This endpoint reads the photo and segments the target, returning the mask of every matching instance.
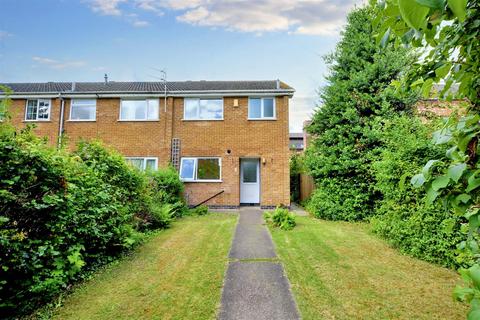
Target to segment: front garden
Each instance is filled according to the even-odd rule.
[[[295,298],[303,319],[452,319],[463,319],[468,306],[452,299],[452,291],[461,280],[456,272],[403,255],[383,241],[371,233],[369,225],[365,223],[355,223],[321,220],[310,217],[296,217],[297,225],[292,231],[271,228],[272,236],[279,256],[284,265]]]

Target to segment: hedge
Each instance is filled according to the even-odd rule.
[[[154,228],[166,227],[174,216],[179,216],[185,212],[185,205],[181,198],[182,184],[172,168],[149,174],[145,174],[128,165],[120,154],[103,146],[100,142],[82,142],[74,153],[49,147],[45,140],[35,137],[29,129],[17,131],[4,122],[0,127],[0,312],[4,317],[14,317],[27,314],[47,302],[84,276],[86,272],[112,260],[141,241],[143,231]]]

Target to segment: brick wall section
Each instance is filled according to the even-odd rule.
[[[224,97],[224,121],[183,121],[183,99],[175,99],[174,108],[174,114],[173,137],[181,139],[181,153],[182,157],[213,156],[222,158],[222,183],[213,182],[207,183],[192,182],[186,184],[186,193],[190,203],[197,204],[222,190],[226,192],[206,203],[212,205],[240,205],[240,158],[260,158],[261,204],[267,206],[282,204],[289,205],[289,156],[288,97],[276,97],[276,112],[277,120],[264,120],[252,121],[247,119],[248,107],[248,97],[242,97],[238,98]],[[238,99],[238,107],[233,106],[234,99]],[[231,153],[227,154],[228,149]]]
[[[70,107],[70,99],[65,99],[65,115],[64,130],[70,149],[80,140],[97,138],[116,149],[126,157],[158,157],[160,166],[166,166],[170,160],[171,138],[181,139],[181,157],[213,156],[222,158],[222,182],[201,183],[197,182],[186,183],[186,196],[191,204],[196,204],[224,189],[223,194],[209,201],[207,205],[236,206],[240,205],[240,157],[260,158],[261,206],[289,205],[289,154],[288,97],[276,97],[276,120],[263,120],[251,121],[247,120],[248,108],[248,97],[224,97],[224,121],[183,121],[183,98],[168,97],[166,113],[164,106],[164,99],[160,98],[159,121],[119,121],[120,98],[108,98],[97,99],[97,108],[96,121],[88,122],[69,121]],[[58,136],[60,105],[60,99],[52,99],[51,118],[50,122],[34,122],[37,126],[35,132],[41,136],[47,136],[52,146],[56,143]],[[13,123],[20,128],[24,126],[26,100],[18,99],[13,101],[11,113]],[[239,106],[233,107],[233,100],[238,98]]]
[[[66,100],[65,121],[65,134],[68,138],[69,143],[72,148],[80,139],[89,139],[96,138],[115,148],[126,157],[158,157],[160,166],[166,166],[170,158],[169,137],[165,126],[169,115],[164,112],[164,100],[160,99],[159,120],[153,121],[119,121],[120,107],[120,99],[116,98],[109,99],[97,99],[97,107],[96,122],[72,121],[69,120],[70,108],[70,101]]]
[[[46,121],[25,121],[26,103],[26,99],[19,99],[17,100],[13,100],[10,110],[9,110],[12,117],[12,122],[16,127],[20,128],[24,128],[27,124],[31,124],[35,125],[34,131],[38,136],[47,137],[49,142],[53,145],[57,144],[58,136],[59,123],[60,107],[60,99],[51,99],[51,109],[50,120]]]
[[[426,100],[422,100],[417,103],[417,112],[421,115],[426,115],[429,113],[442,117],[446,117],[451,116],[452,112],[457,111],[464,112],[468,104],[466,101],[460,100],[454,100],[450,102],[437,100],[438,99],[430,99]]]

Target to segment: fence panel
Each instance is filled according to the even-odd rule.
[[[307,199],[312,193],[314,189],[314,181],[312,177],[306,174],[300,174],[300,200],[303,201]]]

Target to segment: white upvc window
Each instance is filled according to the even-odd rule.
[[[120,121],[154,121],[159,119],[159,99],[122,99],[120,107]]]
[[[50,120],[51,106],[51,99],[28,99],[26,105],[25,117],[25,121],[46,121]]]
[[[249,98],[248,113],[248,120],[269,120],[276,119],[275,100],[273,97],[266,97],[264,98]]]
[[[71,99],[70,116],[70,121],[96,121],[96,99]]]
[[[182,157],[180,167],[180,177],[182,181],[191,182],[221,182],[221,158],[217,157]]]
[[[125,159],[127,163],[138,169],[143,171],[148,170],[157,170],[158,166],[158,158],[154,157],[126,157]]]
[[[198,98],[184,98],[184,120],[223,120],[224,104],[222,98],[212,98],[208,99]]]

